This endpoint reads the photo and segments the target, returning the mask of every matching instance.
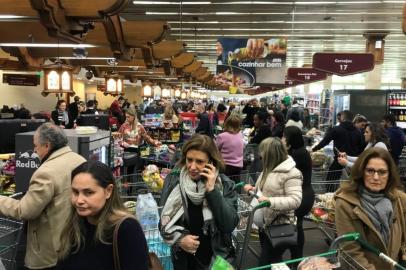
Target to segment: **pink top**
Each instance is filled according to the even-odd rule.
[[[244,148],[243,137],[239,131],[236,135],[228,132],[224,132],[219,134],[216,139],[216,143],[225,162],[227,166],[228,165],[243,168],[243,146]]]

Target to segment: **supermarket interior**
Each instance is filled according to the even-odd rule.
[[[324,270],[329,269],[406,269],[406,138],[406,2],[398,0],[360,1],[349,0],[331,1],[235,1],[37,0],[0,0],[0,188],[0,270],[41,269],[69,270],[98,269],[214,269]]]

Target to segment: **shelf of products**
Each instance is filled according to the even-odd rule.
[[[319,95],[315,94],[308,94],[306,100],[306,105],[305,107],[309,109],[310,114],[319,113],[320,103],[320,99]]]
[[[394,91],[389,93],[388,94],[387,102],[388,108],[388,112],[394,115],[396,120],[397,125],[402,128],[406,129],[406,92]]]
[[[16,168],[16,161],[14,157],[10,157],[9,159],[5,160],[0,160],[0,194],[3,195],[11,195],[15,193],[15,177],[14,179]]]
[[[167,144],[180,143],[182,139],[182,130],[178,128],[174,128],[168,129],[169,128],[151,127],[145,127],[145,128],[150,136],[154,139],[158,140],[162,143]]]

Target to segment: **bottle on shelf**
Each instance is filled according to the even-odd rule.
[[[401,105],[400,103],[401,106],[406,106],[406,94],[401,94],[401,103],[400,101]]]
[[[399,94],[399,106],[403,106],[404,104],[403,94]]]
[[[388,102],[389,106],[393,106],[393,94],[389,94],[388,98]]]
[[[401,122],[405,121],[405,117],[404,112],[405,111],[401,110],[399,112],[399,121]]]

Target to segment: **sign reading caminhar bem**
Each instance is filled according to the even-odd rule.
[[[325,72],[317,70],[313,68],[289,68],[287,73],[287,77],[288,79],[298,81],[304,83],[309,83],[317,81],[324,80],[327,78],[327,74]]]
[[[330,73],[341,76],[344,76],[369,71],[374,69],[374,55],[369,53],[315,53],[313,56],[313,68],[322,71]]]

